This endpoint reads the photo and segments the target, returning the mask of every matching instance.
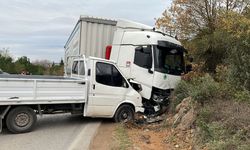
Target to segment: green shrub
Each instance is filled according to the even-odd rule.
[[[206,75],[202,77],[194,78],[190,81],[181,81],[177,86],[174,92],[174,98],[175,98],[173,103],[176,105],[182,101],[185,98],[189,96],[191,96],[193,99],[201,104],[203,104],[207,102],[212,101],[214,97],[218,96],[219,90],[219,84],[216,82],[214,80],[210,75],[206,74]]]
[[[216,82],[214,80],[210,75],[206,75],[206,76],[199,78],[193,80],[193,86],[190,92],[190,96],[195,100],[202,104],[209,101],[209,100],[213,100],[213,98],[217,96],[219,88],[219,84]]]
[[[246,35],[237,39],[237,41],[233,48],[231,50],[229,54],[227,60],[228,65],[229,63],[229,78],[228,76],[230,83],[238,88],[243,89],[250,90],[250,50],[249,52],[250,45],[249,40],[250,42],[250,35]]]
[[[250,143],[247,143],[250,141],[247,141],[245,133],[241,131],[239,131],[236,133],[232,135],[229,135],[227,129],[226,129],[222,127],[218,127],[220,128],[216,128],[212,129],[213,133],[216,138],[210,141],[208,145],[210,150],[249,150],[250,148]]]
[[[189,91],[190,83],[186,82],[188,81],[182,80],[177,86],[174,91],[173,96],[172,96],[170,104],[171,110],[174,110],[175,108],[183,99],[188,97],[189,95]]]
[[[242,90],[240,91],[236,91],[234,95],[235,96],[235,100],[239,102],[246,102],[250,103],[250,91],[246,90]]]

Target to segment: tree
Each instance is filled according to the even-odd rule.
[[[237,24],[230,19],[230,15],[235,14],[239,16],[243,16],[249,9],[249,0],[173,0],[172,4],[170,9],[165,10],[162,17],[157,20],[156,24],[159,28],[163,28],[166,30],[170,30],[171,33],[176,33],[178,37],[183,43],[186,48],[191,50],[189,51],[196,57],[195,62],[204,62],[204,69],[210,72],[215,72],[216,66],[224,61],[232,47],[232,43],[235,41],[232,34],[236,34],[234,29]],[[246,22],[243,17],[239,17],[243,20],[240,21]],[[236,30],[237,32],[241,32],[240,30]],[[239,18],[233,18],[237,20]]]
[[[60,66],[64,66],[64,62],[62,58],[61,58],[60,62]]]
[[[19,58],[18,59],[15,63],[15,67],[17,68],[15,68],[17,73],[20,73],[24,71],[31,72],[31,66],[32,66],[30,61],[29,58],[25,57],[27,56],[23,56]]]
[[[14,70],[15,66],[14,68],[13,58],[10,56],[9,49],[7,48],[2,48],[2,50],[0,50],[0,69],[1,69],[5,72],[11,73],[15,73],[15,68]]]
[[[222,11],[226,12],[233,11],[241,14],[247,9],[250,3],[249,0],[173,0],[170,9],[166,9],[163,13],[163,16],[158,19],[157,20],[156,24],[158,28],[163,28],[168,31],[176,33],[181,39],[186,38],[191,38],[195,35],[200,34],[203,32],[208,33],[213,33],[216,29],[219,22],[220,22]]]

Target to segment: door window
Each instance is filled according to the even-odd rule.
[[[78,61],[74,61],[76,62],[73,62],[72,69],[72,73],[74,74],[78,74]]]
[[[115,66],[110,64],[98,62],[97,64],[96,62],[96,82],[106,85],[120,87],[128,87],[128,85],[126,81],[120,73],[115,67]]]
[[[84,61],[74,61],[72,67],[72,73],[78,75],[85,75],[85,70]]]
[[[85,75],[85,70],[84,61],[80,61],[79,68],[79,75]]]
[[[134,64],[135,64],[139,66],[144,68],[149,69],[152,67],[152,52],[151,48],[152,50],[151,46],[138,46],[140,47],[136,47],[135,51]]]

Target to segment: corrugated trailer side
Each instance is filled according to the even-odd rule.
[[[80,48],[80,54],[83,55],[83,53],[86,57],[91,56],[102,58],[105,58],[105,49],[107,45],[111,45],[113,41],[114,33],[116,29],[116,27],[117,21],[99,18],[84,17],[80,17],[81,25],[81,32],[80,39],[81,37]]]
[[[71,74],[71,69],[72,63],[74,58],[81,55],[85,55],[87,57],[92,56],[101,58],[105,58],[105,53],[106,47],[107,45],[111,45],[113,41],[114,33],[116,30],[117,21],[113,20],[84,16],[80,16],[80,18],[77,23],[70,36],[64,47],[65,49],[65,70],[67,74]]]
[[[114,33],[116,29],[116,27],[117,21],[113,20],[83,16],[81,16],[77,23],[68,40],[65,45],[65,57],[68,57],[80,55],[85,55],[86,57],[91,56],[103,58],[105,57],[105,49],[107,45],[111,45],[113,41]]]

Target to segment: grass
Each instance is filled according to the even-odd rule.
[[[117,149],[122,150],[127,150],[131,147],[132,143],[131,140],[130,140],[125,127],[124,124],[118,124],[115,131],[115,137],[118,142],[118,143],[117,147],[113,148],[115,150]]]
[[[197,142],[201,145],[207,145],[208,149],[215,150],[250,150],[250,129],[249,125],[250,121],[249,115],[250,113],[250,105],[246,102],[239,102],[224,100],[215,100],[213,104],[209,104],[200,110],[199,111],[199,115],[197,119],[196,124],[199,128],[197,136]]]

